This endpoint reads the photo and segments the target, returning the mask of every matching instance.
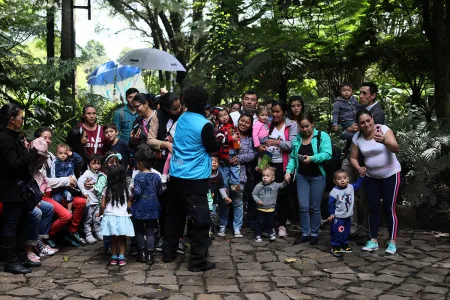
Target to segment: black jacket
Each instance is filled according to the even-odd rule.
[[[21,181],[27,183],[31,180],[31,175],[29,169],[32,161],[37,156],[37,152],[34,150],[29,153],[23,144],[18,140],[18,132],[16,132],[6,128],[0,128],[0,202],[23,202],[23,198],[18,186],[18,182]]]

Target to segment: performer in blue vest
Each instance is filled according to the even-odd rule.
[[[193,272],[205,271],[215,268],[215,264],[206,260],[209,244],[209,230],[211,223],[207,195],[209,188],[209,179],[212,167],[209,153],[216,152],[219,146],[214,134],[213,125],[204,117],[204,109],[209,99],[208,95],[205,89],[199,86],[193,86],[184,91],[183,95],[187,111],[178,119],[176,132],[174,136],[173,151],[170,163],[170,179],[168,187],[169,199],[167,210],[168,213],[163,244],[163,262],[169,262],[174,261],[178,245],[179,237],[183,235],[186,215],[192,215],[193,225],[191,237],[191,246],[189,264],[189,270]]]

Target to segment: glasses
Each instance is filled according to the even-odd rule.
[[[140,103],[137,105],[131,107],[136,110],[137,109],[142,105],[144,104]]]

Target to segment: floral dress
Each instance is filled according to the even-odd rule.
[[[134,219],[145,220],[155,220],[159,219],[161,208],[158,199],[158,195],[162,194],[162,185],[160,177],[157,174],[148,172],[144,172],[137,174],[134,180],[134,186],[133,195],[134,201],[132,205],[132,215]]]

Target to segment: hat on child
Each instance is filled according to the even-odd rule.
[[[31,148],[35,148],[40,155],[44,156],[48,156],[48,146],[44,138],[40,137],[38,138],[37,138],[31,142]]]

